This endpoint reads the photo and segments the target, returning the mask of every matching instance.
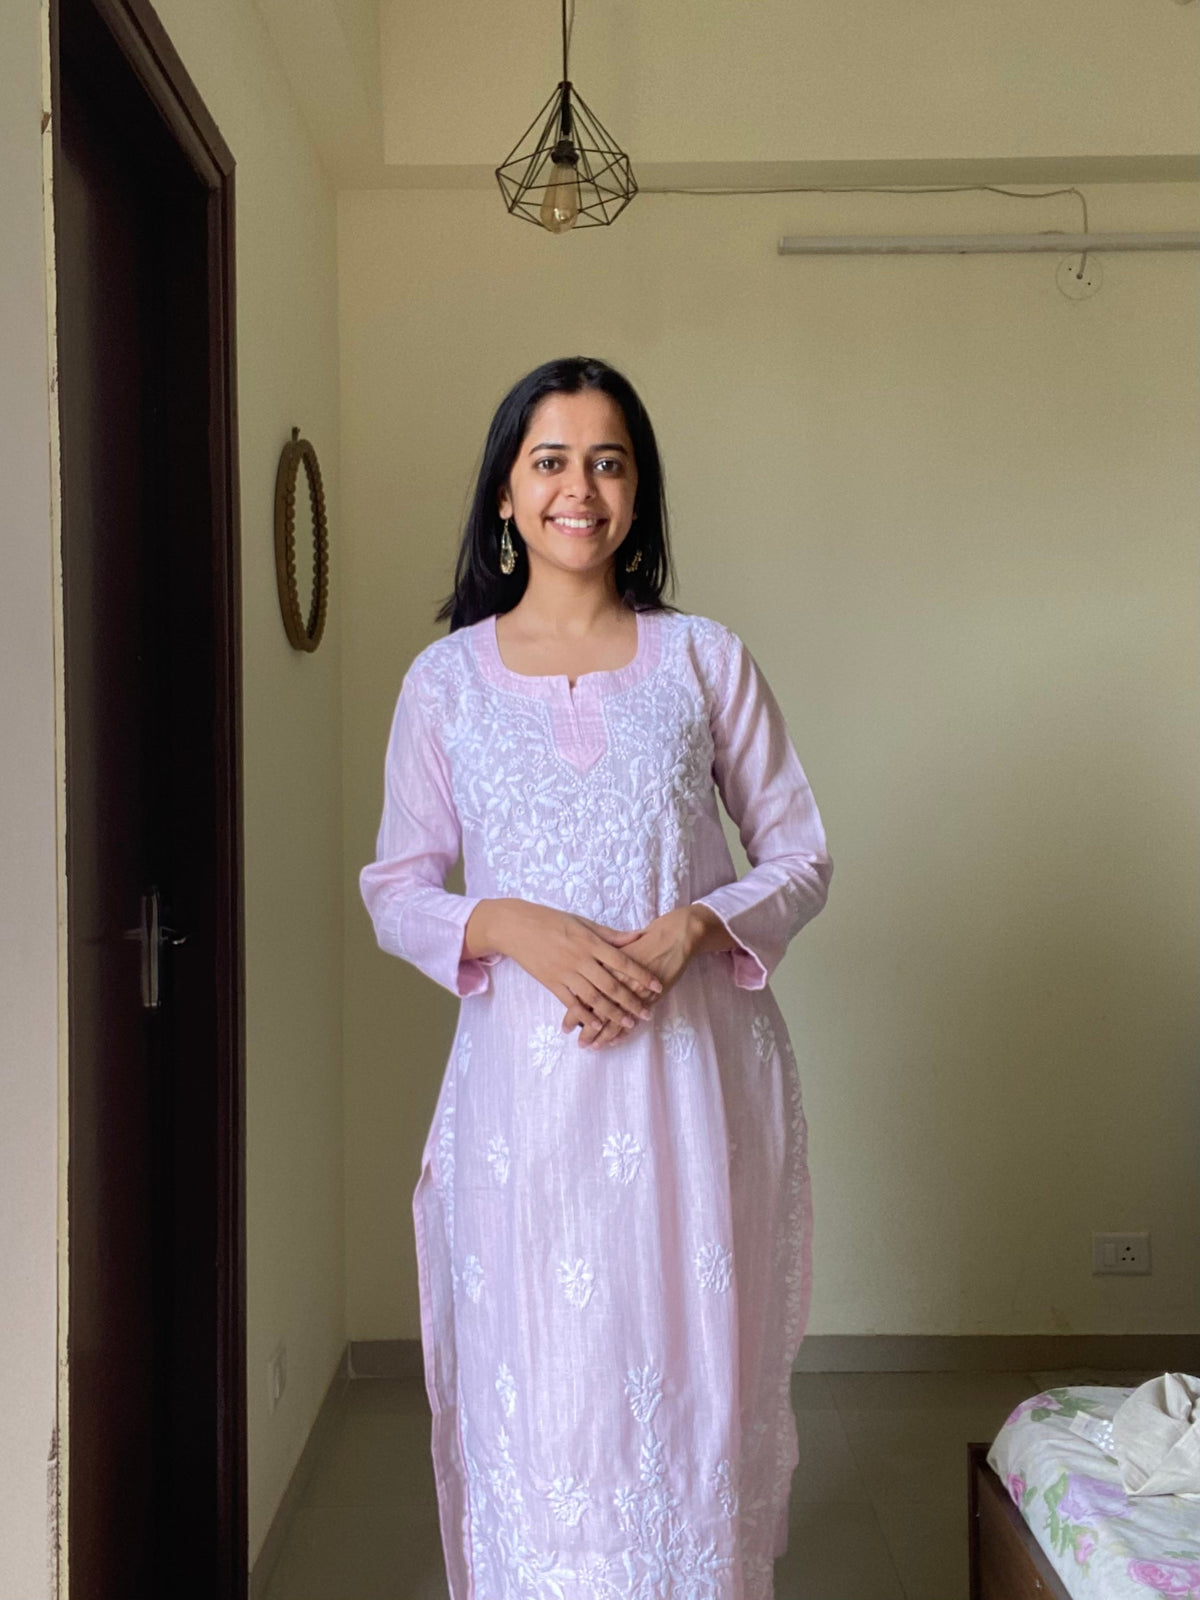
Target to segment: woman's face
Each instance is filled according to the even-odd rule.
[[[578,572],[601,568],[612,559],[631,528],[638,477],[633,446],[619,404],[603,391],[584,390],[574,394],[549,394],[537,405],[499,500],[500,517],[510,517],[526,544],[531,566],[541,561],[560,569]]]

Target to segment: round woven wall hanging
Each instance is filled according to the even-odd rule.
[[[322,637],[327,612],[329,579],[328,537],[324,495],[317,455],[310,441],[299,437],[299,428],[293,427],[291,441],[284,445],[278,466],[275,493],[275,548],[277,583],[283,620],[288,639],[296,649],[309,652],[315,651]],[[302,462],[308,484],[312,526],[312,567],[311,600],[307,619],[302,615],[296,573],[295,518],[296,482]]]

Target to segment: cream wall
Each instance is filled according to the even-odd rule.
[[[3,1111],[0,1121],[0,1447],[0,1600],[26,1600],[51,1594],[56,1343],[57,1129],[57,894],[58,866],[50,446],[41,148],[41,20],[35,7],[6,6],[0,10],[0,231],[0,465],[4,581],[0,586],[0,840],[0,1077]]]
[[[755,0],[753,6],[674,0],[603,0],[578,6],[571,38],[570,74],[581,96],[638,163],[1074,156],[1194,154],[1197,146],[1196,11],[1164,0],[1006,0],[922,0],[918,6],[863,0],[798,5],[792,0]],[[561,9],[547,0],[492,7],[477,0],[380,0],[380,50],[386,159],[392,163],[498,165],[561,77]]]
[[[836,868],[828,909],[798,937],[774,982],[797,1048],[810,1126],[816,1229],[813,1334],[1187,1331],[1197,1327],[1197,644],[1195,256],[1104,255],[1102,292],[1075,304],[1055,288],[1056,256],[795,259],[775,253],[781,233],[1004,231],[1077,225],[1073,199],[1022,203],[989,194],[638,198],[613,227],[556,238],[506,216],[496,192],[343,192],[338,225],[348,629],[344,649],[347,1301],[351,1337],[416,1337],[419,1327],[410,1197],[454,1022],[454,999],[376,948],[355,880],[374,848],[388,720],[405,666],[432,637],[490,414],[510,382],[547,357],[600,354],[628,373],[649,406],[664,455],[683,608],[721,617],[747,639],[778,692],[824,816]],[[1196,226],[1194,186],[1088,187],[1093,229]],[[1150,1229],[1155,1269],[1149,1278],[1092,1278],[1091,1231]]]

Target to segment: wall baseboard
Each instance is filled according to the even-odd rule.
[[[1055,1335],[1045,1334],[955,1336],[889,1335],[816,1335],[805,1338],[793,1370],[824,1372],[851,1371],[1018,1371],[1092,1368],[1104,1371],[1197,1371],[1200,1360],[1200,1334]]]
[[[1059,1335],[1023,1334],[962,1336],[814,1335],[804,1339],[794,1370],[812,1372],[887,1371],[1023,1371],[1089,1368],[1101,1371],[1181,1371],[1200,1374],[1200,1334]],[[419,1339],[351,1340],[343,1352],[299,1460],[250,1575],[250,1600],[262,1600],[298,1503],[349,1382],[359,1379],[412,1379],[424,1376],[423,1352]]]
[[[1200,1334],[1055,1335],[1020,1334],[960,1336],[882,1335],[811,1335],[804,1340],[793,1370],[822,1372],[861,1371],[1022,1371],[1085,1367],[1114,1371],[1148,1370],[1200,1372]],[[423,1376],[423,1357],[419,1339],[350,1341],[349,1370],[352,1377],[406,1378]]]

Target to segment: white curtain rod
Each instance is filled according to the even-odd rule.
[[[784,236],[779,239],[778,254],[890,254],[953,253],[959,254],[1044,252],[1079,254],[1097,251],[1160,251],[1197,250],[1200,246],[1200,230],[1131,233],[1064,233],[917,235]]]

